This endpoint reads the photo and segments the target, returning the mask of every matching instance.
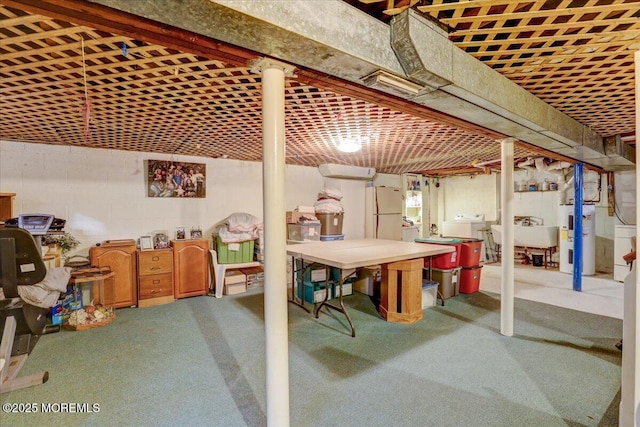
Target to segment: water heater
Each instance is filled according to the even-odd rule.
[[[559,253],[559,271],[566,273],[573,273],[574,247],[574,232],[575,224],[574,205],[561,205],[559,208],[559,226],[560,230]],[[582,210],[582,275],[595,275],[595,254],[596,242],[595,219],[595,205],[583,205]]]

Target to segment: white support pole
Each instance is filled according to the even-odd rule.
[[[266,58],[254,62],[252,72],[262,72],[263,156],[263,199],[265,250],[265,265],[264,308],[266,343],[266,360],[267,426],[288,427],[290,422],[289,415],[288,322],[288,304],[287,300],[285,203],[284,199],[285,181],[285,121],[284,117],[285,107],[284,92],[285,74],[291,75],[292,67]]]
[[[621,399],[619,415],[619,426],[624,427],[640,427],[640,356],[640,315],[640,275],[638,275],[638,260],[637,258],[634,262],[634,269],[636,273],[635,282],[625,280],[623,328],[623,347],[621,377]],[[640,140],[640,51],[636,51],[634,55],[635,61],[635,117],[636,141]],[[640,158],[636,147],[636,204],[640,197]],[[640,209],[636,209],[636,225],[640,220]],[[640,242],[640,230],[636,229],[636,242]]]
[[[502,274],[501,287],[501,334],[508,336],[512,336],[514,327],[514,220],[513,207],[514,185],[513,177],[514,157],[514,138],[507,138],[501,141],[501,225],[502,229],[501,238],[501,270]]]

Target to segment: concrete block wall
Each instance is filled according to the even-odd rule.
[[[200,227],[205,237],[210,238],[214,225],[234,212],[246,212],[263,219],[262,176],[262,163],[112,150],[0,141],[0,192],[15,193],[14,213],[50,213],[67,220],[65,229],[81,241],[81,245],[70,254],[87,254],[89,247],[98,242],[111,239],[136,239],[140,236],[162,231],[173,237],[176,227]],[[290,210],[299,205],[313,206],[320,191],[327,185],[340,189],[343,194],[342,203],[345,211],[343,231],[348,238],[364,238],[364,193],[365,181],[324,178],[316,168],[288,165],[285,172],[285,209]],[[171,160],[204,163],[206,168],[207,197],[202,199],[180,198],[147,198],[145,161],[149,159]]]

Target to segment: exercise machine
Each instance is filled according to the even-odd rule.
[[[47,310],[27,303],[20,298],[18,291],[18,285],[30,286],[37,284],[45,278],[46,268],[35,239],[28,231],[20,228],[0,228],[0,283],[4,296],[0,301],[0,332],[1,336],[0,347],[0,393],[7,392],[44,383],[48,380],[48,372],[42,372],[21,377],[18,374],[41,335],[45,333]]]

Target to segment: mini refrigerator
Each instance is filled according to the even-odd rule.
[[[373,238],[395,240],[402,240],[402,192],[400,188],[392,187],[382,187],[367,186],[365,193],[365,238]]]

